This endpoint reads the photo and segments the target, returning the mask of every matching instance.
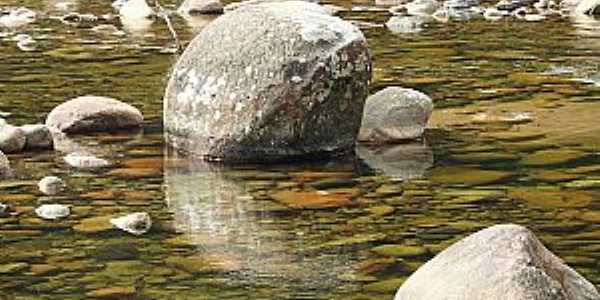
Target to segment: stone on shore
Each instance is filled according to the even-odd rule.
[[[0,151],[7,153],[17,153],[22,152],[25,146],[26,142],[26,138],[25,134],[23,130],[17,127],[9,125],[5,125],[7,126],[0,127]]]
[[[389,87],[376,93],[368,98],[365,107],[361,126],[358,138],[360,142],[377,143],[391,143],[404,140],[416,139],[422,136],[430,116],[433,110],[433,102],[428,96],[416,90],[398,87]]]
[[[166,91],[164,102],[164,122],[168,143],[175,148],[209,160],[224,160],[232,162],[267,161],[334,154],[351,150],[355,142],[371,72],[369,56],[364,36],[357,27],[339,18],[328,15],[324,7],[304,1],[286,1],[248,5],[223,15],[205,27],[190,44],[176,65]]]
[[[140,127],[143,121],[143,117],[140,111],[132,106],[115,99],[105,97],[93,96],[83,96],[68,101],[58,106],[51,111],[46,120],[46,125],[52,130],[71,134],[74,133],[81,133],[111,131],[135,128]]]
[[[223,5],[220,0],[185,0],[178,9],[179,14],[219,14],[223,13]]]
[[[50,130],[46,125],[42,124],[28,124],[20,127],[23,131],[25,135],[26,139],[25,148],[26,150],[35,149],[53,149],[53,138],[52,134]]]
[[[134,235],[141,235],[149,231],[152,225],[151,217],[146,213],[134,213],[122,217],[110,219],[111,224],[120,229]]]
[[[507,224],[494,226],[480,231],[458,242],[439,254],[420,268],[407,279],[397,292],[394,300],[478,300],[482,299],[491,300],[509,299],[514,300],[600,300],[600,295],[593,285],[572,269],[564,264],[562,260],[545,248],[532,232],[522,226]]]
[[[46,195],[55,195],[59,193],[65,188],[65,184],[62,179],[59,178],[54,176],[48,176],[41,179],[38,183],[38,187],[41,192]]]

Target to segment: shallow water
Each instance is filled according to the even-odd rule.
[[[342,14],[345,19],[362,22],[373,56],[373,92],[390,84],[416,88],[432,96],[437,106],[423,142],[373,149],[358,146],[355,156],[330,161],[280,166],[250,166],[231,168],[186,161],[164,149],[161,124],[161,99],[175,46],[163,22],[157,20],[144,29],[117,24],[124,34],[96,34],[88,25],[70,26],[48,17],[15,30],[0,29],[0,111],[13,124],[42,122],[53,107],[73,97],[88,94],[116,97],[140,108],[146,117],[143,132],[78,137],[59,143],[57,152],[37,152],[9,156],[19,178],[0,182],[0,201],[11,205],[19,215],[0,218],[0,296],[25,299],[75,299],[106,293],[129,295],[136,286],[141,299],[391,299],[396,288],[420,265],[458,239],[489,225],[510,222],[529,226],[543,241],[546,246],[600,288],[600,147],[599,98],[600,26],[593,21],[553,18],[535,24],[516,20],[426,23],[419,33],[393,34],[381,26],[388,18],[369,2],[351,5],[344,1],[336,3],[355,10]],[[105,226],[107,217],[147,210],[156,222],[151,233],[136,238]],[[112,161],[112,166],[94,172],[71,170],[62,162],[63,152],[84,148]],[[43,202],[69,204],[73,215],[61,221],[42,221],[32,211]],[[50,197],[37,193],[36,181],[49,174],[64,177],[70,189],[62,196]],[[20,4],[57,16],[64,14],[54,1],[0,1],[0,7]],[[112,12],[109,1],[73,1],[75,10],[98,15]],[[175,26],[183,42],[211,18],[195,18],[191,23],[175,17]],[[21,51],[13,40],[18,33],[30,34],[36,41],[35,51]]]

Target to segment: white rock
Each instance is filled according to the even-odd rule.
[[[422,31],[425,24],[429,19],[424,16],[392,16],[385,24],[386,28],[391,32],[395,34],[413,33],[417,33]]]
[[[497,9],[492,7],[485,9],[485,11],[483,15],[486,20],[493,21],[498,21],[504,18],[504,14]]]
[[[536,14],[527,14],[522,18],[526,21],[531,22],[538,22],[543,20],[546,18],[542,15]]]
[[[62,179],[59,178],[54,176],[48,176],[40,180],[38,184],[39,189],[43,194],[48,195],[55,195],[59,193],[65,188],[65,184]]]
[[[23,130],[17,127],[9,125],[5,125],[7,126],[0,127],[0,150],[6,153],[17,153],[21,152],[24,148],[26,143],[26,138],[25,134]]]
[[[25,149],[53,149],[53,136],[50,130],[46,125],[42,124],[28,124],[20,127],[23,131],[25,135],[26,139]]]
[[[141,235],[149,231],[152,225],[151,217],[145,212],[135,213],[127,215],[122,217],[110,219],[110,223],[118,228],[134,235]]]
[[[107,160],[103,159],[90,155],[79,153],[71,153],[64,157],[64,161],[69,165],[76,168],[96,168],[105,167],[111,164]]]
[[[41,218],[51,220],[67,217],[70,213],[70,209],[66,206],[58,204],[46,204],[36,208],[35,213]]]
[[[9,14],[0,17],[0,28],[2,26],[11,28],[24,26],[35,21],[37,14],[33,11],[23,7],[22,7],[9,11]]]
[[[129,0],[120,7],[119,12],[119,16],[127,18],[135,18],[139,19],[144,18],[149,18],[155,15],[155,13],[151,7],[147,4],[146,0]]]

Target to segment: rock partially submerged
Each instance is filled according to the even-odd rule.
[[[600,300],[600,295],[593,285],[569,267],[542,245],[532,232],[521,226],[509,224],[494,226],[480,231],[458,242],[439,254],[420,268],[404,282],[395,296],[395,300],[478,300],[482,299],[491,300],[509,299],[514,300]]]
[[[166,91],[164,102],[164,122],[168,143],[174,147],[209,160],[246,161],[269,161],[349,151],[355,143],[370,76],[370,61],[365,39],[359,29],[347,22],[327,14],[322,6],[302,1],[285,1],[244,6],[222,16],[204,28],[192,42],[176,65]]]
[[[108,166],[110,164],[107,160],[96,157],[92,155],[85,154],[79,153],[71,153],[64,157],[64,161],[69,165],[76,168],[80,168],[84,169],[91,168],[99,168]]]
[[[419,138],[423,133],[429,118],[433,110],[433,102],[428,96],[418,91],[410,89],[398,87],[389,87],[368,98],[364,110],[362,124],[360,130],[358,139],[362,142],[377,143],[388,143]]]
[[[147,4],[146,0],[129,0],[124,2],[117,4],[118,1],[113,2],[113,7],[118,8],[119,14],[122,18],[134,19],[138,19],[149,18],[156,14],[153,9]]]
[[[25,148],[26,150],[39,149],[53,149],[53,138],[52,134],[50,130],[46,125],[42,124],[30,124],[19,127],[24,132],[26,139]]]
[[[67,206],[58,204],[45,204],[35,209],[35,213],[42,219],[53,220],[66,217],[70,214],[70,210]]]
[[[26,143],[26,139],[25,132],[21,129],[17,127],[9,125],[4,126],[0,127],[0,150],[6,153],[17,153],[21,152],[24,148]]]
[[[144,212],[139,213],[135,213],[127,215],[122,217],[110,219],[110,223],[116,227],[131,234],[136,235],[141,235],[147,232],[151,229],[152,223],[150,216]]]
[[[179,14],[218,14],[223,13],[223,9],[224,9],[223,5],[220,0],[185,0],[178,9]]]
[[[62,179],[59,178],[55,176],[48,176],[41,179],[38,183],[38,187],[41,192],[46,195],[55,195],[59,193],[65,188],[65,184]]]
[[[108,131],[127,129],[140,127],[143,121],[143,117],[140,111],[132,106],[115,99],[105,97],[93,96],[83,96],[68,101],[58,106],[51,111],[46,120],[46,125],[52,130],[67,133],[80,133]]]

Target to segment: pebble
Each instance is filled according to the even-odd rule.
[[[77,153],[71,153],[64,157],[64,161],[69,165],[76,168],[96,168],[105,167],[111,164],[107,160],[96,157],[92,155],[89,155]]]
[[[116,227],[131,234],[136,235],[141,235],[149,231],[152,225],[152,222],[150,217],[147,213],[143,212],[138,212],[121,217],[117,218],[110,219],[110,223]]]
[[[65,184],[62,179],[59,178],[54,176],[48,176],[40,180],[38,184],[39,189],[43,194],[48,195],[55,195],[59,193],[65,188]]]
[[[53,220],[66,217],[70,214],[70,209],[66,206],[59,204],[45,204],[35,209],[35,213],[42,219]]]

